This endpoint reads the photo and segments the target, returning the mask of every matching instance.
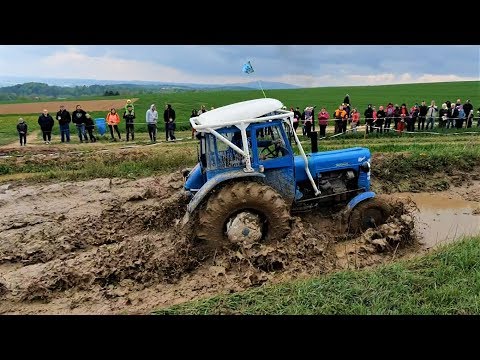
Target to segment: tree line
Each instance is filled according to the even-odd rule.
[[[21,99],[26,98],[32,99],[39,98],[64,98],[86,96],[111,96],[154,93],[163,92],[182,91],[182,89],[166,89],[163,85],[162,87],[149,85],[128,84],[76,86],[72,87],[49,85],[45,83],[30,82],[6,87],[0,87],[0,101]]]

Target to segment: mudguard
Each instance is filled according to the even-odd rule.
[[[216,187],[223,182],[233,179],[239,178],[254,177],[265,178],[264,174],[257,172],[252,172],[248,173],[241,170],[219,174],[215,176],[205,183],[197,193],[193,197],[187,207],[187,211],[183,219],[182,223],[185,224],[189,221],[189,214],[193,213],[207,195]]]
[[[361,202],[368,199],[375,197],[375,193],[371,191],[367,191],[369,192],[364,192],[358,195],[351,199],[347,206],[347,210],[349,211],[353,209],[355,207]]]

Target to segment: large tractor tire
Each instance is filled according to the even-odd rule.
[[[375,197],[363,201],[354,208],[351,213],[349,219],[349,231],[352,233],[360,233],[370,228],[374,228],[383,224],[386,222],[392,211],[391,207],[385,200]]]
[[[227,234],[227,224],[240,213],[250,213],[259,217],[261,226],[261,240],[266,241],[283,238],[290,230],[290,216],[288,207],[282,197],[271,187],[267,185],[255,182],[239,182],[226,185],[210,197],[206,205],[199,212],[196,234],[198,238],[207,242],[209,246],[216,248],[230,244]]]

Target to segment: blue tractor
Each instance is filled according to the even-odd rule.
[[[278,99],[264,98],[232,104],[209,111],[189,120],[199,139],[198,165],[184,173],[185,182],[184,187],[190,198],[182,224],[194,221],[195,237],[217,247],[242,240],[265,241],[284,238],[291,229],[291,213],[321,206],[342,207],[345,211],[349,231],[358,232],[384,223],[390,214],[390,207],[370,190],[370,152],[367,148],[357,147],[347,149],[305,154],[302,145],[293,128],[293,113],[282,109],[283,105]],[[296,144],[299,155],[295,155],[292,143]],[[232,227],[240,231],[231,232]]]

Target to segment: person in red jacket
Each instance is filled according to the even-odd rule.
[[[106,115],[106,122],[108,125],[110,130],[111,138],[112,141],[115,141],[114,133],[114,129],[118,135],[118,139],[121,140],[121,137],[120,132],[118,126],[120,122],[120,118],[115,108],[111,108],[110,112]]]
[[[326,128],[328,124],[329,114],[326,110],[325,108],[322,108],[317,117],[318,119],[320,130],[320,137],[325,137],[326,135]]]
[[[352,111],[351,114],[351,126],[352,132],[356,133],[357,131],[357,126],[361,125],[360,124],[360,114],[355,107]]]

